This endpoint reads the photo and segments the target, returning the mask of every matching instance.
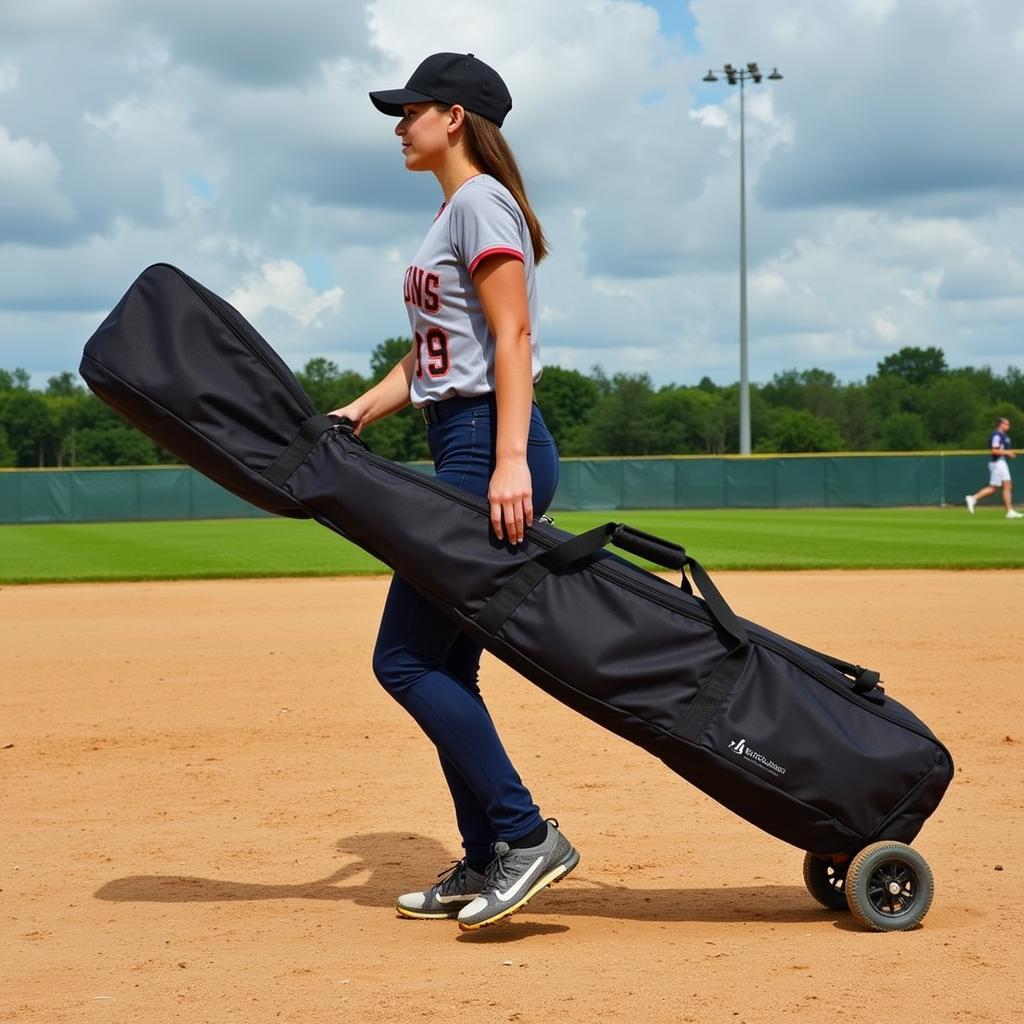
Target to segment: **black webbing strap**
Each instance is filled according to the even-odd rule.
[[[688,555],[683,548],[631,530],[621,524],[607,523],[570,539],[527,562],[506,582],[474,618],[475,623],[492,635],[496,634],[515,609],[549,572],[568,567],[601,548],[610,541],[623,548],[639,553],[638,548],[642,542],[644,557],[653,557],[670,567],[684,570],[689,567],[711,616],[718,626],[740,645],[748,643],[746,630],[719,592],[702,566]],[[661,554],[651,542],[661,544]]]
[[[880,673],[874,670],[863,667],[817,650],[804,644],[797,644],[798,647],[828,664],[853,680],[853,691],[861,695],[873,694],[875,698],[884,698],[884,693]]]
[[[523,565],[499,590],[473,618],[474,622],[492,636],[497,634],[507,619],[534,588],[551,570],[535,560],[530,560]]]
[[[728,652],[717,664],[692,701],[677,718],[672,731],[677,736],[694,743],[698,741],[713,716],[731,692],[748,659],[751,647],[746,629],[721,595],[700,563],[689,557],[687,562],[693,578],[712,617],[719,626],[737,642],[737,646]]]
[[[749,656],[750,646],[746,643],[738,646],[725,655],[717,664],[692,701],[681,710],[671,731],[677,736],[692,743],[698,742],[709,722],[723,702],[730,694]]]
[[[494,636],[518,606],[546,575],[554,570],[566,568],[602,547],[609,542],[683,572],[688,566],[712,620],[737,643],[717,664],[692,701],[680,711],[672,729],[673,734],[691,742],[697,742],[715,713],[731,692],[749,657],[750,647],[747,631],[713,583],[704,568],[681,547],[615,523],[606,523],[567,541],[523,564],[474,618],[475,623]]]
[[[687,555],[687,564],[703,599],[712,617],[718,625],[741,645],[748,644],[748,636],[745,628],[715,586],[701,564]]]
[[[549,571],[567,568],[584,557],[604,547],[613,537],[616,527],[615,523],[606,523],[580,534],[541,554],[534,560],[548,567]]]
[[[575,537],[525,563],[498,591],[484,607],[473,617],[476,624],[490,634],[495,635],[515,609],[544,577],[554,569],[565,568],[603,546],[611,538],[615,525],[610,522]]]
[[[289,446],[261,474],[273,485],[281,486],[305,459],[317,441],[324,433],[338,425],[339,421],[329,416],[317,414],[303,421],[296,436]]]

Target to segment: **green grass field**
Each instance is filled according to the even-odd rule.
[[[1024,568],[1024,521],[1007,521],[996,507],[983,508],[972,518],[960,506],[944,509],[848,509],[566,512],[555,515],[557,527],[576,533],[607,520],[620,521],[684,545],[692,555],[712,569]],[[313,522],[278,519],[0,526],[0,584],[53,582],[375,574],[387,571],[378,561]]]

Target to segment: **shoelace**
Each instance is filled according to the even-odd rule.
[[[503,883],[512,881],[512,877],[505,864],[505,860],[508,855],[518,851],[513,851],[505,841],[497,841],[492,848],[494,857],[488,867],[485,879],[484,890],[500,887]],[[557,819],[548,818],[544,821],[557,829],[558,825]]]
[[[468,866],[465,858],[457,861],[453,861],[450,866],[443,869],[438,874],[439,883],[434,883],[440,894],[447,895],[460,884],[464,885],[465,876]]]
[[[509,845],[502,841],[495,842],[492,848],[494,856],[487,869],[484,886],[485,891],[497,888],[510,876],[505,867],[505,858],[511,851]]]

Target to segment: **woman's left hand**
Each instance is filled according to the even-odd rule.
[[[489,483],[488,494],[491,522],[496,537],[500,540],[507,538],[509,544],[518,545],[524,541],[526,528],[533,524],[532,481],[526,458],[499,460]]]

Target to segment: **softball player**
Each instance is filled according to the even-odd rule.
[[[990,439],[989,484],[972,495],[965,495],[965,502],[969,512],[973,515],[977,502],[1001,489],[1007,519],[1024,518],[1022,514],[1012,507],[1012,482],[1007,460],[1017,457],[1011,448],[1011,440],[1008,434],[1011,425],[1008,418],[1000,417],[996,423],[996,428]]]
[[[438,53],[424,59],[403,89],[369,93],[378,110],[398,118],[396,129],[407,170],[433,172],[445,199],[404,278],[404,296],[414,341],[410,351],[381,382],[335,414],[352,420],[357,430],[412,403],[422,411],[437,477],[488,500],[493,534],[515,546],[553,498],[558,479],[558,452],[533,398],[533,383],[541,376],[535,266],[547,253],[544,236],[527,198],[515,160],[500,130],[512,100],[499,74],[471,54]],[[505,751],[476,683],[482,650],[405,581],[395,575],[388,594],[373,659],[374,672],[387,691],[406,708],[436,746],[454,805],[465,856],[426,889],[398,896],[397,912],[414,918],[455,918],[468,931],[504,918],[575,867],[580,856],[551,819],[544,819]]]

